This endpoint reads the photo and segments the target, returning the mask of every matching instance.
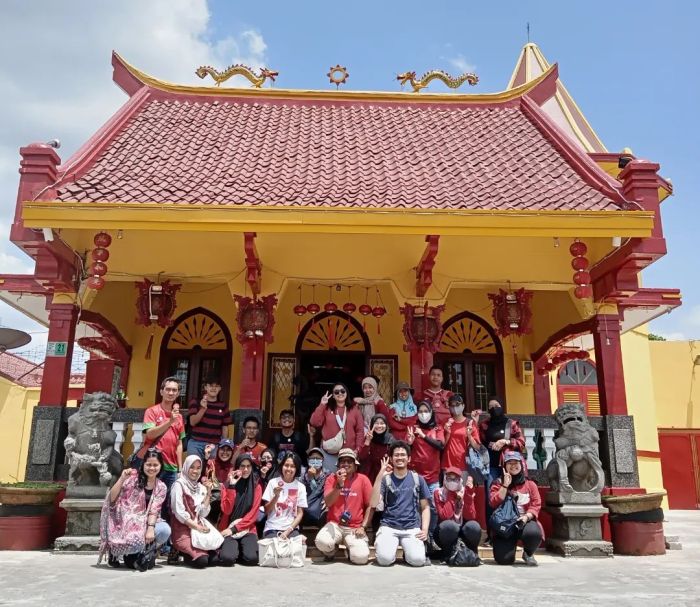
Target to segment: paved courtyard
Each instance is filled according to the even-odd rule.
[[[217,605],[296,606],[410,606],[462,605],[466,607],[507,605],[511,607],[575,605],[579,607],[590,605],[654,605],[661,607],[700,605],[698,582],[700,578],[700,511],[673,511],[667,515],[666,534],[679,536],[684,550],[667,552],[666,556],[648,557],[618,557],[602,560],[569,560],[544,554],[538,556],[539,568],[503,567],[487,564],[477,569],[454,569],[437,565],[417,570],[401,565],[386,570],[375,566],[355,567],[346,563],[311,563],[302,570],[278,570],[236,567],[201,571],[163,565],[148,573],[95,566],[95,556],[55,555],[48,552],[0,552],[0,605],[111,605],[172,605],[212,607]]]

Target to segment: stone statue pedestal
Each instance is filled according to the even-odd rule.
[[[544,509],[552,515],[553,525],[553,536],[546,541],[547,549],[565,557],[611,557],[613,550],[612,544],[602,539],[601,517],[607,513],[607,509],[600,504],[600,496],[596,494],[599,503],[554,503],[559,496],[556,494],[547,496],[547,505]],[[590,500],[590,494],[578,494],[588,496],[584,499]]]
[[[99,548],[100,534],[100,519],[101,511],[108,488],[91,486],[69,486],[66,496],[59,505],[67,512],[66,534],[56,539],[54,547],[56,552],[97,552]]]

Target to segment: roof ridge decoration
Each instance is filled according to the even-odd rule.
[[[272,83],[280,73],[261,66],[259,75],[255,74],[252,68],[242,64],[233,64],[221,72],[210,66],[206,65],[198,67],[195,73],[199,78],[204,79],[208,74],[215,82],[217,87],[234,76],[239,75],[243,76],[256,88],[261,88],[268,78]]]
[[[572,138],[588,153],[608,151],[560,79],[556,80],[556,91],[552,100],[542,106],[544,111]],[[539,78],[544,73],[551,69],[551,65],[537,45],[532,42],[528,42],[522,48],[506,90],[517,88]]]
[[[455,89],[459,88],[465,81],[471,86],[475,86],[479,80],[477,74],[466,72],[456,78],[442,70],[437,69],[426,72],[422,75],[420,79],[416,79],[416,71],[409,71],[396,75],[402,86],[408,82],[412,87],[414,93],[418,93],[424,88],[426,88],[431,81],[437,79],[441,81],[450,88]]]

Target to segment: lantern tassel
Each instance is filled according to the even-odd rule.
[[[149,360],[151,359],[153,343],[154,339],[154,333],[152,332],[149,338],[149,339],[145,355],[145,360]]]

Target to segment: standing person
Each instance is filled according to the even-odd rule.
[[[280,536],[285,539],[299,535],[298,527],[303,517],[303,510],[308,506],[306,488],[298,479],[301,471],[301,464],[298,455],[290,452],[285,454],[281,462],[281,475],[274,478],[269,482],[262,496],[266,517],[263,538]]]
[[[370,428],[367,433],[362,447],[359,452],[360,467],[360,471],[369,478],[371,483],[373,483],[381,467],[381,461],[387,456],[389,445],[394,442],[394,438],[389,430],[386,416],[380,413],[374,415],[370,421]]]
[[[527,478],[525,463],[521,454],[514,451],[505,451],[503,458],[504,464],[502,477],[495,480],[491,486],[489,497],[491,507],[495,509],[502,504],[508,494],[512,495],[516,500],[519,517],[515,535],[510,539],[501,538],[492,533],[492,540],[494,558],[498,564],[503,565],[514,564],[517,542],[522,540],[523,548],[522,558],[526,565],[538,566],[534,554],[544,538],[544,533],[538,518],[541,507],[541,499],[537,485]]]
[[[372,491],[372,484],[366,475],[357,472],[359,461],[353,449],[343,448],[338,455],[338,469],[335,475],[331,475],[327,478],[324,491],[325,499],[328,508],[327,523],[316,535],[316,546],[327,559],[333,558],[340,543],[344,543],[347,548],[350,561],[357,565],[366,565],[370,554],[366,529],[369,524],[372,510],[370,503]]]
[[[224,566],[232,566],[238,561],[246,565],[258,565],[258,551],[256,523],[262,498],[262,488],[254,470],[255,466],[249,454],[243,454],[238,457],[235,470],[231,470],[222,495],[222,511],[218,526],[225,538],[220,550],[220,558]]]
[[[173,486],[171,494],[171,507],[173,515],[171,520],[172,530],[172,542],[177,551],[184,555],[186,563],[197,569],[201,569],[214,564],[217,560],[217,550],[206,551],[193,547],[191,539],[192,529],[207,533],[209,528],[204,525],[202,521],[209,513],[211,494],[211,482],[207,479],[203,483],[199,482],[202,472],[202,460],[197,455],[190,455],[185,460],[181,474]]]
[[[413,400],[414,389],[405,381],[401,381],[396,385],[395,394],[395,401],[389,407],[388,423],[392,434],[396,440],[406,440],[408,431],[408,427],[415,425],[417,417],[417,407]]]
[[[502,455],[508,449],[516,451],[523,451],[525,444],[525,440],[517,420],[508,418],[504,413],[504,409],[501,400],[497,397],[490,397],[488,404],[489,418],[481,423],[479,428],[480,436],[480,442],[487,447],[489,455],[489,473],[485,478],[486,520],[488,521],[493,510],[491,506],[489,496],[492,483],[501,476],[503,462]],[[492,536],[489,528],[488,535]]]
[[[326,522],[327,507],[324,496],[324,490],[326,479],[332,474],[327,470],[323,468],[323,453],[320,448],[314,447],[309,450],[308,455],[308,466],[301,478],[301,481],[305,486],[307,494],[307,508],[304,510],[303,525],[322,527]]]
[[[236,448],[233,455],[234,462],[242,454],[246,453],[250,455],[254,463],[260,467],[260,456],[267,447],[264,443],[258,441],[260,427],[260,423],[257,417],[253,416],[249,416],[245,418],[243,423],[244,437],[240,444]]]
[[[380,413],[387,417],[390,415],[389,410],[386,404],[378,392],[378,382],[374,377],[368,376],[363,379],[361,384],[363,393],[363,397],[356,397],[352,400],[359,408],[363,418],[364,431],[367,432],[371,427],[371,421],[375,414]]]
[[[143,422],[144,442],[150,447],[156,446],[161,451],[163,462],[163,468],[160,474],[160,479],[166,484],[167,494],[163,509],[163,517],[167,521],[170,515],[170,493],[173,485],[178,477],[178,471],[182,468],[183,456],[183,448],[182,441],[185,437],[185,428],[177,400],[180,390],[177,378],[173,377],[167,377],[161,383],[160,393],[162,400],[145,411]]]
[[[341,448],[348,447],[358,452],[364,441],[364,424],[362,415],[349,396],[348,388],[343,383],[336,383],[333,388],[332,393],[326,392],[311,417],[310,424],[321,429],[321,447],[324,453],[324,467],[329,470],[337,469],[337,454]]]
[[[160,518],[161,507],[166,498],[167,490],[165,484],[157,478],[162,469],[163,462],[161,452],[153,448],[147,450],[139,470],[130,468],[124,469],[120,477],[110,490],[108,499],[103,506],[100,522],[100,560],[106,552],[109,565],[113,567],[119,567],[120,563],[119,559],[123,557],[125,565],[130,568],[137,568],[137,562],[142,572],[155,566],[156,550],[149,551],[152,556],[145,561],[139,557],[145,555],[149,544],[156,549],[168,541],[171,531],[169,525]]]
[[[430,368],[429,377],[430,386],[422,392],[420,399],[430,402],[438,424],[442,426],[447,422],[450,417],[448,406],[448,402],[453,393],[442,387],[444,377],[442,369],[438,366],[434,366]]]
[[[428,540],[430,517],[429,500],[430,496],[425,480],[415,472],[408,469],[411,449],[407,443],[397,440],[389,447],[389,458],[385,459],[373,487],[371,502],[371,506],[381,511],[381,523],[375,541],[376,563],[381,566],[389,566],[395,562],[398,545],[402,545],[405,563],[419,568],[426,564],[426,552],[424,542]]]
[[[281,429],[274,434],[270,445],[277,453],[280,459],[285,452],[291,451],[298,454],[304,466],[306,461],[306,451],[308,448],[308,438],[298,431],[294,430],[295,422],[295,417],[293,409],[286,409],[280,412],[279,420]]]
[[[461,395],[453,394],[449,399],[448,403],[451,416],[444,425],[445,441],[445,448],[442,455],[442,470],[449,468],[458,468],[462,471],[465,481],[467,474],[467,455],[469,447],[479,448],[479,430],[474,419],[467,418],[464,414],[465,406]]]
[[[476,518],[475,493],[473,480],[469,475],[464,483],[462,479],[462,469],[455,467],[450,467],[445,470],[443,487],[435,489],[433,496],[439,522],[435,534],[435,541],[442,551],[443,558],[447,559],[452,553],[460,537],[467,547],[478,555],[478,546],[481,539],[481,528]]]
[[[222,402],[220,398],[221,386],[219,379],[215,375],[210,375],[205,379],[204,394],[200,400],[193,399],[190,403],[188,421],[190,427],[189,438],[187,442],[187,449],[188,455],[193,454],[197,455],[206,463],[205,452],[205,447],[209,444],[217,445],[221,439],[226,437],[228,425],[230,424],[230,414],[228,405]]]

